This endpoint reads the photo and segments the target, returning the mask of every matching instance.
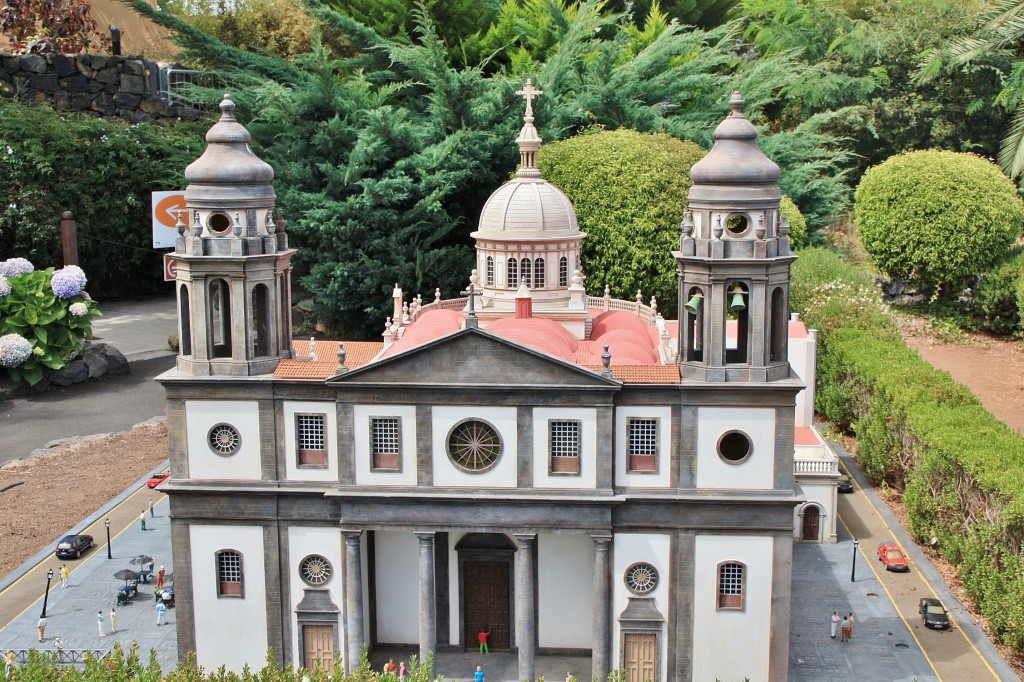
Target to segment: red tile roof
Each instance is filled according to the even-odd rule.
[[[274,373],[274,379],[326,380],[334,375],[338,364],[336,355],[339,345],[339,341],[316,340],[315,349],[317,360],[290,359],[281,361]],[[381,342],[350,342],[345,342],[346,359],[345,366],[352,369],[366,364],[380,353],[383,347]],[[298,357],[310,355],[310,340],[293,340],[294,355]]]

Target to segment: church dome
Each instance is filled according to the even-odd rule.
[[[487,201],[481,213],[478,231],[472,235],[477,238],[509,238],[522,239],[579,236],[576,215],[571,201],[558,187],[539,178],[523,178],[517,177],[496,190]]]
[[[579,231],[575,211],[570,200],[559,188],[543,179],[536,163],[536,154],[542,141],[533,123],[532,98],[543,93],[528,80],[523,90],[517,93],[523,95],[527,102],[523,127],[517,140],[520,150],[520,164],[515,178],[500,187],[490,196],[481,213],[478,228],[471,236],[477,239],[514,240],[528,240],[578,238],[585,236]]]
[[[732,112],[715,130],[715,142],[709,153],[690,168],[690,178],[694,186],[730,184],[752,185],[777,183],[781,175],[779,167],[761,151],[756,142],[758,132],[742,112],[744,101],[740,93],[734,92],[729,103]]]
[[[226,94],[220,105],[222,115],[218,122],[210,128],[206,135],[207,147],[200,157],[185,169],[185,178],[189,185],[186,189],[186,201],[219,199],[233,201],[241,199],[260,200],[273,199],[275,195],[271,183],[274,177],[274,169],[256,155],[250,147],[251,136],[247,129],[237,121],[234,115],[234,104]]]

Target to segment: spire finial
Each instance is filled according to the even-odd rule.
[[[533,124],[534,120],[532,102],[535,97],[544,93],[532,85],[532,79],[527,79],[526,83],[522,90],[516,91],[516,94],[522,96],[526,101],[526,108],[524,118],[524,125],[517,140],[519,145],[521,158],[520,167],[517,173],[517,177],[541,177],[536,164],[536,154],[541,142],[539,135]]]
[[[225,93],[219,106],[222,112],[220,121],[235,121],[236,119],[234,115],[235,106],[234,102],[230,99],[230,93]]]
[[[729,101],[729,105],[732,111],[732,116],[743,116],[742,112],[745,102],[740,92],[735,90]]]

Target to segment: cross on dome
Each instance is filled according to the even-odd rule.
[[[538,132],[533,124],[534,119],[532,104],[533,99],[544,93],[532,85],[532,79],[527,79],[525,87],[515,92],[526,100],[526,106],[524,118],[524,125],[517,140],[520,150],[520,167],[517,172],[518,177],[540,178],[540,173],[536,164],[536,154],[541,142]]]

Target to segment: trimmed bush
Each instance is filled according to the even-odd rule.
[[[587,269],[587,290],[592,295],[602,295],[606,283],[615,297],[632,300],[641,288],[645,299],[655,295],[661,312],[667,317],[675,317],[677,280],[675,262],[671,253],[677,246],[690,183],[689,168],[707,153],[698,146],[661,133],[649,134],[621,129],[586,133],[566,140],[541,146],[538,163],[546,179],[561,188],[574,204],[581,230],[589,235],[582,241],[582,259]]]
[[[1024,649],[1024,573],[1020,553],[1024,538],[1024,438],[987,412],[969,390],[907,348],[870,283],[870,274],[821,249],[806,249],[793,267],[793,301],[809,326],[819,330],[817,411],[858,436],[858,457],[863,470],[874,482],[884,482],[902,492],[911,533],[922,542],[937,536],[939,551],[957,566],[966,589],[1003,642],[1018,652]]]
[[[927,292],[948,297],[956,294],[968,280],[1004,257],[1020,235],[1024,216],[1024,207],[1012,183],[995,164],[975,155],[936,150],[901,153],[866,171],[858,186],[855,197],[855,214],[858,234],[875,267],[891,278],[911,281]]]
[[[794,249],[801,249],[807,245],[808,236],[807,231],[807,221],[794,202],[788,197],[784,195],[781,200],[780,209],[785,216],[789,225],[789,238]]]
[[[0,259],[18,255],[41,264],[63,261],[59,225],[62,211],[71,210],[77,222],[80,264],[90,275],[90,293],[101,298],[135,298],[169,288],[162,280],[162,254],[152,249],[150,191],[183,189],[183,169],[201,154],[205,146],[203,136],[210,123],[131,124],[65,113],[59,115],[47,106],[32,106],[0,97],[0,185],[3,189],[3,201],[0,207]]]
[[[1024,331],[1021,312],[1024,308],[1024,250],[1019,248],[1014,250],[1008,258],[980,277],[974,288],[973,297],[973,311],[976,315],[979,327],[987,331],[998,334],[1015,334]]]

